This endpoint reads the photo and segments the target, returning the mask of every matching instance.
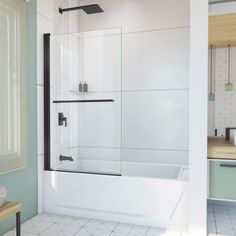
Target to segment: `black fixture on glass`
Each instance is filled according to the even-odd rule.
[[[63,126],[65,123],[65,127],[67,127],[67,119],[62,112],[59,112],[58,115],[58,124],[59,126]]]
[[[102,8],[97,4],[92,4],[88,5],[80,6],[76,7],[66,8],[63,9],[59,7],[59,11],[62,15],[63,13],[64,12],[78,10],[82,10],[87,14],[93,14],[100,13],[104,12]]]
[[[52,102],[54,103],[103,103],[110,102],[114,102],[114,99],[94,99],[90,100],[56,100]]]
[[[72,156],[68,156],[60,155],[59,158],[60,161],[73,161],[73,160]]]
[[[47,171],[51,170],[50,163],[50,155],[51,151],[50,150],[51,145],[50,138],[51,134],[50,123],[50,35],[51,34],[48,33],[44,34],[44,170],[48,170]]]

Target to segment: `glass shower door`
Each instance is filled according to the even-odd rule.
[[[50,138],[50,165],[51,169],[61,171],[69,171],[87,173],[121,175],[121,28],[117,29],[103,30],[70,34],[52,35],[50,38],[50,89],[50,129],[51,133]]]

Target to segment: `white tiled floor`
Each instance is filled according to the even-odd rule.
[[[155,228],[144,226],[133,225],[120,223],[116,222],[111,222],[98,220],[67,216],[51,214],[44,213],[35,217],[28,221],[22,224],[22,236],[33,236],[37,235],[44,236],[184,236],[187,234],[183,233],[174,231],[168,231],[164,229]],[[12,230],[3,236],[15,236],[15,230]]]
[[[183,232],[171,231],[163,229],[144,226],[133,225],[99,220],[75,217],[45,213],[34,217],[30,220],[22,224],[22,236],[92,236],[187,236],[187,233]],[[236,207],[230,206],[208,204],[208,236],[236,236]],[[15,230],[6,233],[4,236],[15,236]]]
[[[228,205],[229,206],[210,204],[208,206],[208,236],[236,236],[236,207]]]

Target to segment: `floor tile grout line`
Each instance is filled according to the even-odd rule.
[[[148,233],[151,227],[149,226],[145,235],[146,236],[147,236]]]
[[[44,235],[46,236],[45,232],[54,226],[58,224],[59,228],[55,228],[55,231],[58,231],[59,234],[67,235],[69,233],[74,235],[78,234],[83,229],[87,231],[90,236],[96,235],[99,230],[106,232],[106,235],[112,235],[114,232],[114,236],[117,232],[117,235],[132,236],[137,235],[131,230],[136,229],[141,229],[143,230],[137,233],[143,236],[147,236],[149,231],[153,227],[147,226],[132,224],[123,223],[115,221],[110,221],[102,220],[91,218],[85,218],[77,217],[73,216],[45,213],[45,215],[43,214],[38,215],[26,221],[26,222],[30,223],[29,226],[32,226],[32,231],[24,232],[30,234],[40,236]],[[50,224],[46,228],[41,231],[36,230],[37,226],[37,222],[39,224],[42,222],[47,222]],[[94,220],[97,225],[95,224],[94,228],[92,227],[88,232],[85,227]],[[115,232],[115,231],[119,225],[124,225],[125,229],[125,232],[119,231]],[[71,226],[74,227],[73,233],[68,231],[68,233],[66,228]],[[68,220],[63,223],[60,223],[60,220],[68,218],[69,216]],[[182,231],[175,231],[178,232],[178,235],[182,235]],[[47,217],[51,217],[50,221],[47,221]],[[78,226],[76,223],[75,225],[72,223],[78,221]],[[13,235],[13,230],[9,232]],[[37,216],[42,216],[42,217],[38,219]],[[43,215],[46,217],[43,219]],[[81,219],[81,222],[78,220]],[[111,223],[111,225],[107,224]],[[155,227],[154,228],[159,229]],[[144,227],[140,228],[139,227]]]
[[[53,226],[57,224],[54,222],[53,223],[41,232],[40,231],[40,235],[45,232]]]
[[[79,232],[82,228],[82,227],[77,230],[79,231],[77,231],[72,235],[75,236],[78,232],[79,234]]]
[[[146,232],[144,236],[147,236],[149,229],[149,228],[148,226]]]
[[[229,207],[227,206],[222,206],[222,210],[223,208],[224,210],[227,214],[226,213],[229,223],[230,221],[231,229],[234,236],[235,234],[235,233],[231,223],[229,211]],[[215,215],[216,213],[214,206],[216,207],[217,206],[213,205],[214,215],[216,226],[216,231],[217,229],[216,235],[222,235],[222,233],[223,233],[225,232],[219,233],[218,230],[217,223]],[[232,235],[225,234],[225,235],[232,236]],[[219,209],[218,210],[219,212]]]
[[[233,232],[233,235],[235,236],[236,234],[236,233],[232,220],[229,207],[228,205],[227,210],[227,211],[230,222]]]
[[[208,215],[212,215],[213,217],[212,221],[213,220],[212,222],[210,219],[210,225],[214,225],[214,233],[216,236],[216,223],[213,207],[213,205],[209,204],[207,207],[207,216],[208,218]],[[208,219],[207,217],[207,234],[208,235],[212,232],[209,232],[208,225],[209,222]],[[208,211],[211,210],[210,212]]]
[[[119,224],[119,222],[115,222],[117,223],[114,229],[110,232],[109,236],[113,235],[112,234],[118,226]]]
[[[218,235],[217,225],[216,220],[215,212],[214,205],[212,207],[214,219],[214,222],[216,235]]]
[[[44,230],[43,231],[39,233],[39,235],[43,234],[45,232],[53,226],[57,224],[60,224],[59,221],[67,216],[65,215],[57,215],[59,218],[55,221],[50,223],[52,223],[52,224]],[[60,225],[64,225],[66,224],[62,224]],[[50,215],[49,213],[48,215]]]
[[[44,232],[49,229],[49,228],[55,224],[55,222],[50,222],[51,224],[43,230],[41,231],[43,232],[38,232],[38,231],[35,226],[35,225],[32,224],[33,223],[37,223],[36,220],[32,220],[32,217],[31,219],[23,223],[28,223],[26,222],[31,223],[32,225],[32,229],[33,228],[36,230],[34,231],[38,233],[35,234],[35,233],[25,231],[21,229],[22,232],[24,233],[28,233],[38,235],[42,234]],[[48,222],[46,221],[42,221],[38,220],[38,222]],[[36,222],[31,222],[34,221]]]

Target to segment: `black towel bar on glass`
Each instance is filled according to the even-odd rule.
[[[52,102],[55,103],[97,103],[101,102],[99,103],[108,102],[114,102],[114,99],[97,99],[93,100],[56,100]]]

